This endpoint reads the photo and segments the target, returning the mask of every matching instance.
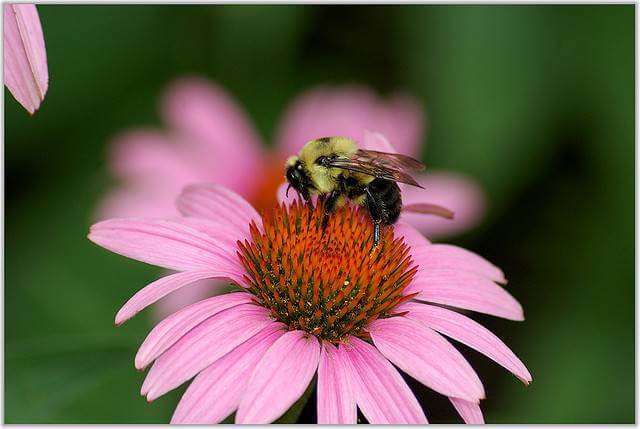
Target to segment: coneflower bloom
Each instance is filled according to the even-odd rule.
[[[240,194],[259,210],[274,205],[275,189],[284,181],[283,168],[286,157],[298,152],[304,142],[323,136],[346,136],[360,143],[365,142],[365,130],[374,130],[385,135],[401,153],[419,158],[424,148],[425,113],[419,100],[406,93],[396,92],[383,99],[366,87],[357,85],[337,87],[321,86],[304,92],[294,99],[284,112],[276,128],[272,147],[267,148],[243,108],[224,88],[202,78],[186,77],[173,82],[162,95],[159,108],[166,129],[142,128],[123,131],[110,145],[109,170],[120,182],[101,202],[97,212],[98,219],[134,216],[166,217],[178,215],[173,200],[183,187],[193,183],[205,182],[222,184]],[[427,189],[430,202],[447,207],[455,212],[455,219],[449,220],[406,212],[403,220],[411,224],[432,239],[449,236],[468,230],[476,225],[485,213],[485,198],[483,190],[475,180],[458,172],[438,170],[430,166],[426,172],[415,177]],[[200,283],[164,299],[155,306],[155,315],[163,317],[184,304],[191,303],[210,295],[215,288],[215,282]],[[402,192],[405,204],[424,200],[424,194],[410,187]]]
[[[172,423],[219,423],[234,412],[236,423],[266,423],[275,421],[302,396],[317,373],[317,423],[356,423],[358,407],[370,423],[427,423],[426,414],[396,367],[435,391],[447,396],[466,422],[481,423],[483,419],[478,402],[485,397],[483,386],[474,369],[444,336],[450,337],[483,353],[529,384],[531,377],[524,365],[501,340],[470,318],[444,306],[475,311],[513,320],[523,320],[522,306],[499,284],[506,282],[500,269],[472,252],[454,246],[431,243],[412,227],[402,223],[384,229],[377,247],[372,244],[372,223],[363,211],[348,205],[331,215],[327,228],[322,230],[322,199],[315,204],[282,203],[261,215],[239,195],[221,185],[192,185],[183,190],[176,203],[183,216],[165,220],[136,218],[107,220],[93,225],[88,238],[97,244],[122,255],[175,271],[140,290],[118,311],[115,321],[119,325],[167,294],[203,279],[224,279],[237,285],[239,290],[199,301],[172,314],[155,326],[138,350],[134,365],[141,370],[152,365],[140,391],[150,402],[193,378],[174,412]]]

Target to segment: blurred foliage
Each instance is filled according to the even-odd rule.
[[[535,382],[526,388],[494,363],[472,351],[463,349],[485,383],[488,399],[483,402],[487,422],[556,423],[634,423],[635,386],[634,273],[634,5],[456,6],[100,6],[39,5],[49,58],[50,90],[40,111],[31,118],[5,90],[5,422],[10,423],[134,423],[167,422],[184,386],[149,405],[138,394],[144,375],[133,370],[134,351],[152,324],[143,314],[117,330],[113,325],[114,312],[133,292],[160,274],[157,269],[106,252],[85,240],[96,202],[114,184],[105,167],[105,151],[111,137],[127,127],[160,124],[155,107],[160,93],[172,79],[185,74],[200,74],[221,83],[239,98],[268,142],[284,107],[298,92],[320,83],[364,82],[383,93],[399,88],[412,92],[426,104],[429,128],[427,162],[431,166],[454,169],[474,176],[488,191],[491,212],[479,229],[451,241],[477,251],[506,270],[510,291],[524,304],[527,320],[523,323],[476,317],[510,344],[531,370]],[[447,401],[410,379],[432,422],[459,422]],[[299,421],[314,421],[314,392]]]

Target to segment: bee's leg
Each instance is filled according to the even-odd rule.
[[[380,224],[382,223],[383,217],[382,211],[378,203],[372,194],[369,188],[365,188],[366,196],[366,206],[374,224],[374,230],[373,234],[374,248],[378,244],[380,237]]]
[[[306,204],[310,204],[311,200],[311,197],[309,192],[307,189],[303,189],[301,192],[301,194]]]
[[[322,222],[322,226],[323,230],[328,226],[329,215],[335,211],[337,206],[338,201],[341,195],[340,192],[334,190],[329,194],[324,203],[324,214]]]
[[[380,236],[380,224],[378,223],[374,223],[374,231],[373,235],[374,239],[374,248],[378,244]]]

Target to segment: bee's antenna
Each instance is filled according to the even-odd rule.
[[[292,187],[291,184],[289,184],[286,191],[286,196],[288,199],[288,193],[291,187]]]

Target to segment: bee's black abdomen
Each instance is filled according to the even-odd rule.
[[[367,185],[367,208],[372,217],[375,221],[385,225],[393,225],[398,219],[402,208],[401,193],[399,188],[396,182],[384,179],[376,178]]]

